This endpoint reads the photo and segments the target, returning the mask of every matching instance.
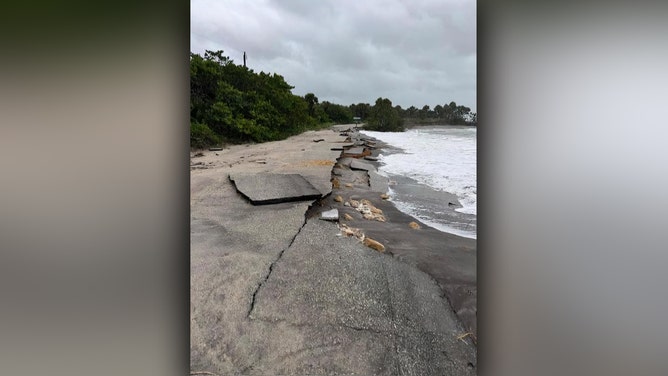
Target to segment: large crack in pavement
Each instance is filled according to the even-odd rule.
[[[252,320],[255,319],[252,315],[253,309],[254,311],[256,301],[256,297],[263,285],[267,282],[271,275],[274,267],[277,262],[281,259],[283,255],[294,243],[297,238],[308,222],[309,216],[316,204],[330,196],[331,192],[318,199],[312,201],[308,208],[304,211],[304,220],[302,224],[293,237],[287,247],[286,247],[280,251],[277,257],[269,266],[268,271],[264,278],[260,282],[255,290],[252,295],[249,309],[246,317]]]
[[[256,297],[261,288],[269,279],[273,271],[275,264],[281,259],[283,255],[293,244],[307,223],[316,204],[326,199],[330,196],[332,191],[317,199],[313,200],[304,213],[304,221],[291,240],[287,247],[286,247],[280,251],[277,257],[270,265],[267,273],[263,279],[260,282],[252,295],[249,309],[246,317],[252,320],[255,319],[252,315],[256,302]],[[337,165],[336,164],[343,154],[343,151],[340,156],[334,162],[333,166]],[[334,167],[330,170],[330,176],[334,176],[332,174]]]
[[[307,222],[306,213],[304,216],[304,220],[302,224],[293,237],[287,247],[280,251],[277,257],[269,266],[268,271],[264,278],[260,282],[254,292],[251,298],[250,307],[247,314],[247,318],[254,319],[252,316],[252,312],[255,306],[256,298],[257,293],[259,292],[265,282],[268,280],[272,273],[275,265],[282,257],[283,255],[292,245],[305,226]]]

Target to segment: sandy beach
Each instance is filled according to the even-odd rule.
[[[476,373],[476,241],[438,231],[401,212],[382,196],[384,181],[375,171],[374,162],[348,154],[357,138],[349,140],[339,132],[352,126],[337,126],[330,129],[307,132],[282,141],[227,147],[220,151],[205,151],[191,158],[191,371],[215,374],[417,374],[460,375]],[[323,198],[254,205],[238,191],[230,176],[250,176],[251,180],[267,173],[300,175]],[[338,210],[338,222],[319,219],[322,213],[332,209]],[[377,143],[364,151],[374,153],[382,146]],[[254,187],[269,195],[272,187]],[[346,230],[363,236],[345,236]],[[362,210],[363,205],[374,209],[374,213]]]

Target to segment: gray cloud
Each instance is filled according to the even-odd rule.
[[[243,51],[247,51],[249,67],[256,71],[275,72],[282,75],[294,87],[294,94],[315,93],[320,99],[342,104],[364,102],[373,103],[377,97],[386,97],[403,107],[444,104],[453,100],[476,110],[476,3],[472,0],[370,0],[360,1],[326,0],[319,1],[301,0],[268,0],[258,1],[236,0],[192,0],[191,5],[191,51],[202,54],[205,50],[222,50],[239,64],[242,60]]]

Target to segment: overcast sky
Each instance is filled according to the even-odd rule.
[[[301,96],[311,91],[321,100],[346,105],[362,102],[373,104],[378,97],[384,97],[405,108],[414,105],[419,108],[426,104],[432,107],[453,101],[476,110],[476,0],[191,0],[191,52],[203,54],[205,50],[221,50],[238,64],[243,64],[243,50],[247,53],[247,66],[254,70],[281,74],[294,88],[292,92]]]

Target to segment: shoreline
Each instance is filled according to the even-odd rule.
[[[367,172],[349,170],[350,176],[361,180],[347,183],[342,175],[339,188],[332,186],[334,166],[342,161],[342,145],[349,145],[335,128],[307,132],[285,140],[259,144],[235,145],[220,151],[203,151],[201,157],[191,157],[191,370],[225,374],[310,373],[335,372],[373,374],[475,374],[476,362],[475,336],[468,327],[466,307],[476,307],[466,290],[475,285],[475,251],[465,239],[448,235],[425,225],[418,231],[406,226],[416,220],[401,212],[391,202],[370,195]],[[323,197],[316,201],[286,202],[269,205],[251,205],[235,188],[229,174],[260,174],[268,173],[301,174]],[[340,208],[340,223],[347,223],[342,216],[351,208],[333,200],[343,192],[349,201],[351,195],[368,196],[388,219],[383,223],[357,217],[351,223],[386,246],[386,254],[373,250],[356,239],[342,236],[339,224],[319,219],[319,215],[330,207]],[[430,265],[442,265],[439,270],[431,270]],[[444,253],[443,241],[449,244]]]
[[[476,275],[477,253],[477,239],[463,236],[450,232],[441,231],[423,220],[400,210],[392,200],[371,200],[387,216],[387,221],[380,224],[364,220],[354,222],[366,233],[387,246],[390,255],[426,273],[436,280],[444,295],[468,332],[471,332],[475,342],[477,337],[477,280]],[[368,197],[370,193],[363,187],[346,188],[342,183],[342,188],[332,190],[332,195],[341,194],[360,199]],[[359,133],[351,133],[351,141],[359,143],[363,140],[373,140],[375,144],[371,157],[377,157],[379,152],[388,146],[393,147],[381,141]],[[331,197],[327,202],[330,208],[336,208],[341,211],[341,203],[335,203]],[[363,162],[373,165],[377,170],[383,162],[377,161],[363,160]],[[421,230],[413,230],[408,226],[412,221],[420,224]],[[354,210],[342,209],[345,213],[354,214]],[[348,163],[347,158],[341,157],[337,161],[343,161]],[[455,195],[448,192],[442,192],[448,195]]]
[[[461,206],[461,200],[456,194],[445,189],[438,189],[412,178],[398,174],[388,173],[383,168],[386,164],[380,157],[374,164],[379,172],[388,177],[395,184],[390,184],[391,200],[401,211],[419,220],[440,231],[472,239],[477,239],[477,214],[458,211]],[[380,140],[376,140],[377,146],[383,156],[406,152],[404,150]],[[428,205],[429,209],[434,208],[440,208],[437,213],[425,213],[423,218],[420,214],[421,208],[424,213],[424,205]],[[453,204],[441,208],[443,202],[453,202]],[[413,197],[421,197],[416,202]],[[373,138],[364,133],[364,137]],[[423,205],[416,207],[412,204]],[[425,127],[429,129],[434,127]]]

